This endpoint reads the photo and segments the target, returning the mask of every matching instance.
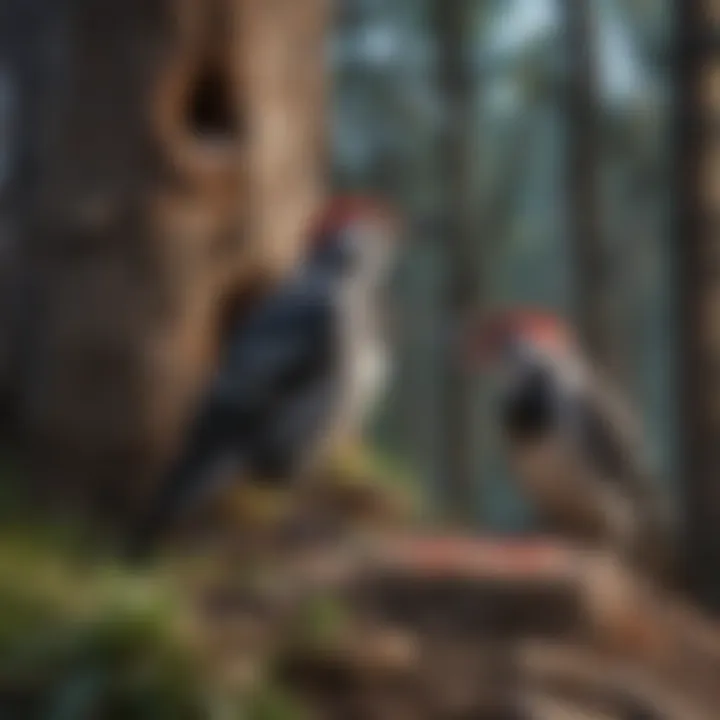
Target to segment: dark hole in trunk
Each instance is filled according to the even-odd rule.
[[[231,89],[231,84],[226,72],[219,65],[213,64],[205,68],[199,75],[194,89],[190,98],[189,115],[190,130],[200,139],[204,140],[226,142],[233,142],[238,139],[241,129],[237,111],[233,101]]]

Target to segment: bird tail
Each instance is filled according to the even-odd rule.
[[[145,560],[153,554],[162,540],[182,517],[217,494],[228,481],[235,478],[243,465],[240,454],[229,452],[226,445],[206,444],[201,443],[193,446],[179,458],[162,481],[149,507],[132,533],[126,557],[132,562]]]
[[[678,518],[669,495],[657,487],[658,479],[649,474],[644,474],[639,478],[635,498],[639,523],[638,534],[639,545],[638,550],[638,560],[643,568],[655,578],[663,583],[672,585],[677,579],[677,555],[679,539]]]

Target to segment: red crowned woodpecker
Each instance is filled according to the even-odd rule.
[[[532,309],[504,310],[471,324],[465,346],[472,366],[499,371],[499,418],[507,444],[510,465],[524,492],[548,527],[583,542],[610,548],[641,570],[663,575],[670,571],[673,521],[666,498],[650,470],[640,426],[622,400],[582,352],[569,327],[552,314]]]
[[[398,216],[382,202],[352,195],[331,200],[310,232],[307,256],[296,272],[244,316],[230,332],[218,374],[201,400],[181,453],[162,482],[158,494],[133,539],[131,556],[146,556],[177,518],[208,498],[230,480],[242,477],[265,483],[286,484],[303,473],[329,438],[341,438],[357,431],[381,392],[387,368],[387,351],[384,324],[387,319],[385,301],[401,229]]]

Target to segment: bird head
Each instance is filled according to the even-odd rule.
[[[310,253],[317,262],[330,265],[349,274],[382,275],[394,258],[402,231],[400,215],[388,204],[380,199],[362,195],[344,195],[331,198],[318,215],[310,234]]]
[[[498,366],[512,365],[519,362],[556,361],[562,360],[572,352],[574,341],[571,330],[561,318],[549,312],[533,308],[517,308],[493,313],[470,324],[464,339],[465,358],[472,369],[488,370]]]

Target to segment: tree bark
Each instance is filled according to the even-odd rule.
[[[306,222],[321,194],[323,58],[327,0],[76,0],[55,0],[53,13],[40,12],[44,0],[1,0],[16,25],[6,30],[19,41],[6,47],[7,67],[21,99],[23,153],[11,181],[13,204],[5,213],[14,229],[24,284],[13,304],[22,309],[21,335],[10,343],[23,359],[9,364],[33,475],[45,490],[56,487],[66,499],[84,503],[91,495],[113,513],[133,505],[172,454],[190,408],[213,366],[226,307],[259,283],[269,282],[289,268],[299,253]],[[23,44],[27,36],[43,38],[32,50]],[[42,82],[30,72],[40,59]]]
[[[567,229],[575,278],[578,323],[584,345],[591,357],[611,371],[616,370],[610,334],[609,302],[611,298],[609,258],[604,248],[601,227],[599,185],[598,181],[599,113],[596,31],[593,4],[587,0],[564,0],[562,4],[567,42],[568,83],[566,91],[567,143],[566,154],[566,181]]]
[[[714,611],[720,611],[720,582],[716,576],[720,563],[720,332],[720,267],[718,213],[720,209],[720,145],[717,134],[720,115],[720,3],[697,0],[676,0],[675,9],[677,39],[676,44],[676,144],[677,222],[675,230],[675,248],[679,297],[678,385],[680,389],[680,414],[682,483],[680,487],[684,503],[686,563],[690,588]]]
[[[473,76],[471,62],[472,3],[467,0],[436,0],[435,17],[439,58],[439,85],[445,116],[444,132],[440,145],[441,166],[439,175],[445,188],[446,231],[444,235],[446,264],[443,288],[443,324],[449,341],[443,351],[442,390],[443,456],[441,486],[449,515],[459,521],[472,522],[476,508],[473,417],[474,408],[473,389],[467,374],[460,371],[453,334],[477,300],[477,253],[473,235],[471,185],[473,157]]]

